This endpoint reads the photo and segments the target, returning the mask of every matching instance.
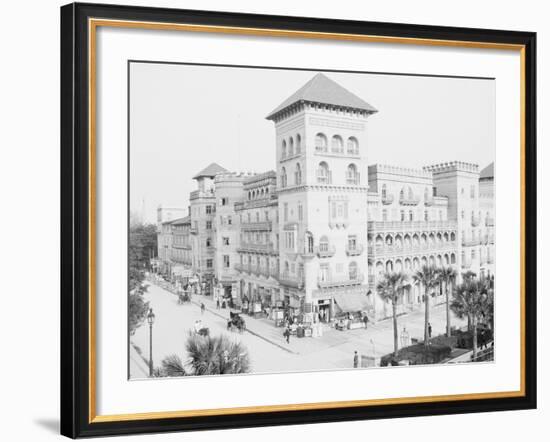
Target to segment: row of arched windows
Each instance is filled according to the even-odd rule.
[[[264,188],[252,190],[253,191],[248,191],[248,200],[251,200],[264,198],[268,196],[269,194],[269,189],[268,187],[264,187]]]
[[[319,163],[316,173],[317,182],[320,184],[332,184],[332,173],[327,163],[323,161]],[[346,183],[349,185],[360,185],[360,174],[356,165],[352,163],[348,165],[345,175]],[[300,164],[297,162],[294,172],[294,185],[298,185],[302,184],[302,170]],[[281,171],[280,182],[281,187],[284,188],[288,186],[288,174],[286,168],[282,167]]]
[[[283,139],[282,144],[281,158],[285,158],[300,154],[301,152],[301,135],[297,134],[295,138],[291,136],[287,139],[289,140]]]
[[[399,194],[400,200],[407,199],[411,200],[415,197],[412,189],[410,186],[406,186],[401,189]],[[381,195],[382,199],[387,199],[389,194],[388,193],[388,189],[386,184],[383,184],[381,188]],[[430,198],[430,191],[427,186],[424,190],[424,201],[428,201]]]
[[[330,152],[332,153],[341,154],[345,153],[349,155],[359,155],[359,145],[358,140],[354,137],[350,137],[346,140],[345,151],[344,150],[344,142],[343,138],[339,135],[333,135],[330,141]],[[316,152],[323,153],[329,153],[329,145],[328,140],[326,135],[322,133],[318,133],[315,138],[315,148]]]

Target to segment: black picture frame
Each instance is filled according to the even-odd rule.
[[[125,434],[250,427],[463,413],[536,408],[536,243],[536,33],[523,32],[324,19],[158,8],[74,3],[61,7],[61,274],[61,434],[73,438]],[[88,141],[90,136],[88,124],[89,114],[88,62],[89,58],[89,18],[98,18],[168,23],[181,23],[263,29],[276,29],[325,33],[338,33],[471,42],[522,45],[524,49],[524,136],[524,277],[525,307],[524,376],[524,396],[512,397],[362,406],[289,411],[259,412],[227,415],[92,422],[90,416],[89,335],[90,331],[89,288],[90,279],[89,202],[90,198]]]

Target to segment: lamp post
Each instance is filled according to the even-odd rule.
[[[147,316],[147,321],[149,325],[150,329],[150,346],[149,357],[149,376],[152,377],[153,375],[153,365],[152,344],[152,329],[155,318],[155,316],[151,307]]]

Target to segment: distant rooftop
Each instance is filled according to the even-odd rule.
[[[213,178],[216,174],[225,172],[229,172],[228,171],[216,163],[212,163],[196,175],[192,179],[197,179],[203,177]]]
[[[189,224],[190,222],[190,216],[186,216],[186,217],[176,219],[168,222],[169,224],[176,225]]]
[[[271,112],[265,119],[271,119],[281,111],[298,102],[306,102],[311,103],[326,104],[358,110],[363,110],[372,113],[378,112],[375,108],[322,73],[318,73],[310,80]]]
[[[489,179],[494,178],[494,161],[487,166],[480,172],[480,179]]]

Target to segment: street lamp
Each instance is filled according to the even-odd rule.
[[[152,345],[152,329],[155,318],[155,315],[152,308],[150,308],[149,312],[147,315],[147,321],[149,325],[150,329],[150,348],[149,357],[150,355],[149,362],[149,376],[152,377],[153,375],[153,366]]]

